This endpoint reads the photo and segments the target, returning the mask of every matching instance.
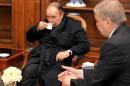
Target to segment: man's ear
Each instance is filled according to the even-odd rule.
[[[112,21],[111,20],[108,16],[106,19],[106,24],[108,24],[106,25],[111,24]]]

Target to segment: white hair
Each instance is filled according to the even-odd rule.
[[[61,4],[57,2],[53,2],[49,4],[48,7],[52,6],[58,9],[59,11],[64,12],[64,11]]]
[[[125,11],[121,3],[117,0],[102,0],[101,2],[96,5],[94,9],[94,13],[100,15],[103,19],[110,18],[110,20],[114,23],[119,24],[123,22],[127,21],[127,20],[126,16]]]

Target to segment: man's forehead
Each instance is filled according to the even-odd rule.
[[[53,12],[59,12],[58,8],[57,8],[53,6],[49,6],[47,9],[47,11],[51,11],[49,12],[53,11],[51,12],[55,11]]]
[[[46,13],[47,15],[51,15],[49,14],[53,15],[57,15],[61,12],[55,7],[51,7],[53,6],[49,7],[48,6]]]

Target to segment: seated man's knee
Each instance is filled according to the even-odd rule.
[[[37,74],[38,70],[38,64],[32,64],[25,66],[25,68],[23,70],[23,75],[33,75]]]

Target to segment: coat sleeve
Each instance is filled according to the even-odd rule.
[[[71,86],[90,86],[90,83],[89,83],[91,80],[92,79],[93,69],[85,69],[83,70],[84,74],[84,77],[86,78],[82,79],[72,79],[71,82]],[[87,76],[86,77],[86,75],[87,75]]]
[[[87,86],[85,83],[85,81],[81,79],[77,79],[76,81],[76,79],[72,79],[71,82],[71,86]]]
[[[108,42],[107,42],[101,50],[99,62],[98,62],[96,67],[95,67],[92,79],[90,83],[90,86],[106,86],[112,82],[111,80],[115,79],[112,77],[116,77],[120,75],[118,74],[122,73],[120,72],[124,70],[121,69],[124,68],[123,65],[123,64],[127,63],[126,62],[122,53],[121,54],[121,50],[118,48],[121,48],[117,45],[112,44],[114,43]],[[89,74],[86,74],[86,78],[88,75]]]
[[[123,70],[124,72],[124,64],[128,63],[126,62],[128,61],[123,58],[125,57],[124,54],[123,55],[122,51],[119,46],[120,45],[116,45],[110,42],[109,42],[105,43],[105,44],[101,50],[100,59],[96,67],[95,67],[92,79],[90,83],[90,86],[106,86],[111,83],[112,83],[112,80],[117,77],[121,75],[120,74]],[[86,75],[87,77],[87,74]]]
[[[43,37],[44,31],[45,30],[38,31],[37,29],[37,25],[32,27],[26,32],[26,40],[30,42],[36,42],[34,41],[39,40]]]
[[[81,86],[79,85],[83,86],[106,86],[111,83],[113,79],[119,76],[120,74],[124,69],[123,70],[124,66],[123,68],[124,64],[126,64],[127,63],[125,59],[124,58],[123,53],[122,55],[121,51],[118,46],[116,46],[110,43],[110,44],[108,43],[102,48],[101,53],[100,59],[97,65],[94,69],[93,73],[92,74],[92,76],[90,76],[91,74],[89,74],[85,69],[84,72],[84,76],[85,80],[84,85],[81,84],[83,83],[79,80],[74,81],[72,80],[71,82],[72,86]]]
[[[89,51],[90,45],[88,41],[87,34],[81,26],[80,23],[75,23],[77,24],[72,25],[72,28],[76,29],[75,30],[75,38],[76,42],[74,46],[72,47],[71,47],[70,51],[71,49],[73,53],[79,55],[83,54]]]
[[[40,30],[40,32],[37,28],[38,22],[37,24],[29,29],[26,33],[26,40],[30,42],[35,42],[36,40],[40,40],[42,38],[45,31],[46,30]],[[43,20],[41,21],[48,22],[46,18]]]

